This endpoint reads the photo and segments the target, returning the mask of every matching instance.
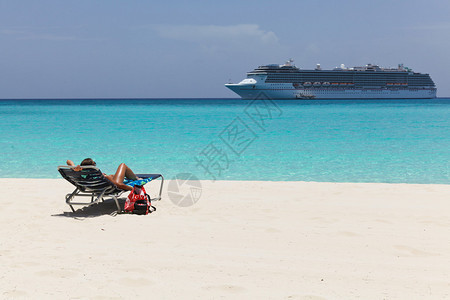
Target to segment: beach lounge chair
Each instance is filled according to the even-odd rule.
[[[104,176],[102,172],[95,166],[83,166],[81,171],[74,171],[75,166],[58,166],[58,170],[62,177],[74,185],[76,188],[72,193],[65,195],[66,202],[74,212],[73,205],[89,206],[104,201],[104,197],[110,197],[115,201],[117,208],[117,212],[122,211],[117,198],[126,191],[119,188]],[[131,186],[138,184],[142,185],[152,180],[159,178],[161,179],[159,195],[151,200],[152,201],[161,200],[162,188],[163,188],[164,178],[161,174],[135,174],[138,177],[143,179],[135,181],[126,180],[124,183]],[[90,202],[75,202],[75,197],[91,197]]]

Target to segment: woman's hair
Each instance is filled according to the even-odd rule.
[[[95,161],[91,158],[85,158],[81,163],[80,165],[83,166],[87,166],[91,165],[94,166],[96,165]]]

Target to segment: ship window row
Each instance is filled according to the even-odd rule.
[[[353,73],[349,72],[347,73],[325,72],[317,72],[313,71],[313,72],[261,72],[251,72],[247,74],[260,74],[277,76],[288,75],[312,76],[367,76],[371,77],[390,76],[400,76],[405,77],[410,76],[408,77],[417,76],[428,76],[430,75],[420,74],[409,75],[406,73],[359,73],[361,72]]]
[[[312,78],[322,78],[326,79],[337,78],[344,78],[365,79],[369,80],[370,79],[392,79],[413,80],[431,80],[430,76],[401,76],[403,75],[393,76],[388,75],[376,76],[367,74],[355,75],[333,74],[334,75],[318,74],[281,74],[279,75],[268,75],[267,79],[268,78],[303,78],[307,79]]]
[[[376,82],[373,81],[369,82],[355,82],[353,83],[355,87],[362,87],[366,86],[377,87],[388,86],[397,84],[402,85],[412,86],[416,87],[429,86],[435,87],[434,83],[409,83],[401,82],[397,83],[391,82],[393,83],[387,82]],[[281,82],[267,81],[265,82],[277,85],[294,84],[299,84],[301,85],[305,82],[287,82],[285,81]],[[339,83],[337,84],[343,83],[348,84],[352,82],[334,82],[328,87],[333,87],[333,83]],[[310,81],[311,85],[315,83]]]
[[[403,78],[397,78],[393,79],[385,78],[371,78],[373,79],[365,78],[310,78],[312,77],[304,78],[270,78],[270,77],[266,80],[279,81],[291,80],[298,81],[334,81],[338,80],[345,81],[384,81],[388,82],[392,81],[405,82],[411,81],[409,82],[433,82],[430,80],[414,80]]]
[[[423,84],[433,84],[433,81],[429,80],[407,80],[397,79],[393,80],[385,79],[368,79],[364,80],[360,79],[342,78],[325,78],[327,79],[319,78],[274,78],[270,79],[270,78],[265,81],[269,83],[272,82],[280,82],[278,83],[289,82],[295,83],[309,82],[314,83],[314,82],[347,83],[353,82],[354,83],[400,83]]]
[[[429,78],[415,78],[409,77],[411,78],[400,76],[388,76],[376,77],[356,76],[322,76],[318,75],[314,76],[301,76],[297,75],[289,76],[286,75],[282,76],[268,76],[268,78],[303,78],[307,79],[312,78],[318,78],[329,79],[334,78],[357,79],[400,79],[404,80],[408,79],[419,80],[425,80]]]
[[[381,84],[396,83],[405,84],[403,83],[418,84],[432,84],[432,82],[423,82],[415,81],[417,82],[393,80],[392,81],[382,80],[354,80],[356,81],[350,80],[333,80],[329,81],[313,80],[294,80],[278,79],[276,80],[266,80],[267,83],[301,83],[308,82],[313,83],[317,82],[324,83],[322,82],[335,83],[345,83],[366,84]]]

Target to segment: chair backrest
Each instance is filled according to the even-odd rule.
[[[82,166],[82,170],[78,171],[75,171],[73,166],[59,166],[58,170],[62,176],[64,178],[68,181],[74,185],[79,189],[84,192],[101,192],[105,191],[106,194],[116,193],[122,191],[116,185],[106,178],[103,174],[97,167],[93,166]]]

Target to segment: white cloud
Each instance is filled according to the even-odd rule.
[[[240,24],[236,25],[225,26],[209,25],[200,26],[190,25],[157,25],[153,27],[160,36],[166,38],[178,40],[199,42],[197,41],[216,42],[240,42],[248,40],[265,44],[277,44],[278,39],[275,33],[271,31],[265,31],[259,28],[259,25],[253,24]]]

